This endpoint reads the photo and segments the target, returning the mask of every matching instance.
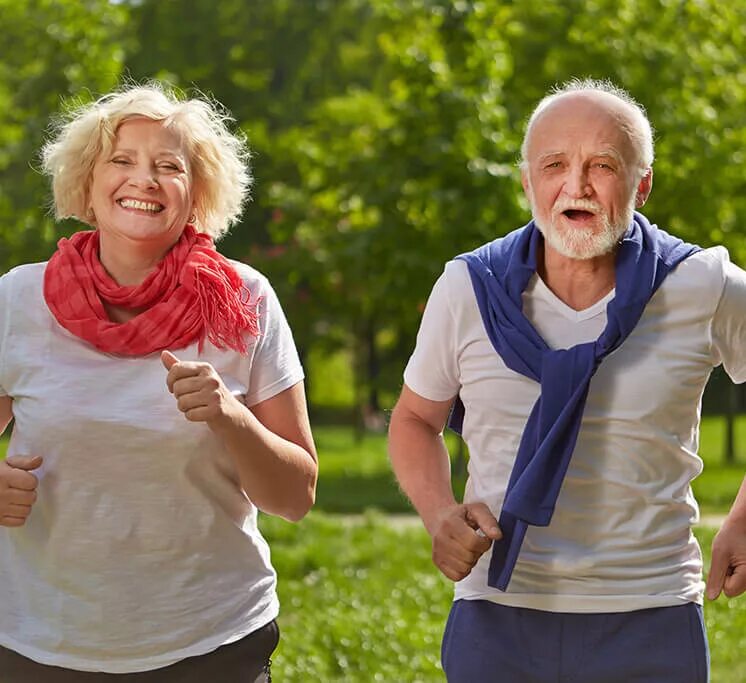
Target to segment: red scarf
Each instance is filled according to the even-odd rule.
[[[256,301],[251,304],[249,293],[238,274],[228,261],[215,250],[211,239],[187,224],[179,240],[141,284],[134,286],[120,286],[106,271],[98,258],[99,236],[98,231],[82,231],[58,242],[58,249],[49,260],[44,274],[44,295],[47,305],[59,324],[73,334],[104,352],[125,356],[142,356],[166,349],[180,349],[198,340],[201,352],[206,337],[215,347],[245,353],[247,349],[245,334],[256,336],[258,332]],[[122,308],[145,308],[144,312],[124,323],[111,322],[103,303]]]

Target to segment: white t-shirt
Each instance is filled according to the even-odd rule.
[[[163,667],[186,657],[203,654],[258,629],[277,616],[276,575],[270,563],[270,550],[257,528],[257,510],[242,490],[233,460],[205,423],[187,422],[166,386],[166,372],[157,353],[138,358],[123,358],[99,352],[61,327],[49,312],[42,295],[43,263],[16,267],[0,279],[0,394],[12,396],[15,421],[8,454],[42,455],[45,461],[39,470],[38,498],[23,528],[0,527],[0,644],[38,662],[72,669],[126,673]],[[201,355],[196,344],[174,351],[179,359],[211,362],[229,388],[251,407],[302,381],[303,373],[286,319],[267,279],[247,265],[233,263],[253,296],[259,298],[260,336],[251,340],[248,355],[219,350],[207,342]]]
[[[486,599],[508,605],[563,612],[623,611],[703,601],[702,555],[690,528],[698,518],[698,508],[689,484],[703,469],[697,453],[702,392],[713,368],[722,362],[734,382],[746,381],[746,273],[729,263],[727,251],[719,246],[693,255],[671,272],[647,306],[637,326],[623,344],[603,361],[591,382],[579,436],[550,526],[529,528],[506,593],[487,586],[489,550],[466,578],[456,584],[455,598]],[[420,396],[439,402],[460,394],[465,406],[463,433],[470,455],[464,502],[483,501],[498,517],[524,425],[540,391],[538,383],[507,368],[487,338],[465,262],[451,261],[434,287],[424,314],[415,349],[403,376],[407,385]],[[565,348],[596,339],[605,327],[607,304],[614,292],[584,311],[574,311],[555,296],[536,275],[523,294],[524,313],[551,348]]]

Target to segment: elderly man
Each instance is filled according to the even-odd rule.
[[[714,543],[708,585],[703,582],[701,553],[691,529],[699,514],[689,483],[703,468],[697,453],[701,397],[712,368],[722,363],[734,382],[746,381],[746,273],[729,263],[725,248],[699,249],[661,231],[639,212],[652,189],[653,133],[643,109],[625,92],[606,82],[572,81],[545,97],[530,117],[522,150],[522,183],[534,217],[529,224],[447,264],[431,293],[390,428],[390,455],[398,480],[418,511],[432,539],[434,564],[457,586],[441,649],[447,680],[460,683],[572,681],[576,683],[700,683],[708,680],[709,656],[702,611],[703,597],[734,596],[746,591],[746,484],[742,488]],[[449,461],[441,434],[450,412],[450,424],[462,431],[470,451],[469,474],[463,505],[456,502],[451,491]]]

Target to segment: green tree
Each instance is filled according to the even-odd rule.
[[[60,231],[46,210],[50,206],[51,196],[47,182],[38,171],[38,154],[52,116],[59,113],[63,99],[89,97],[91,92],[106,91],[116,83],[120,73],[124,52],[121,41],[125,38],[126,7],[112,4],[106,0],[67,1],[53,0],[0,0],[0,16],[3,29],[0,33],[0,127],[0,272],[20,262],[48,258]]]
[[[523,224],[528,217],[515,166],[523,123],[534,105],[553,84],[575,77],[608,78],[626,88],[646,106],[657,129],[656,188],[647,211],[662,226],[703,245],[724,242],[738,261],[745,257],[743,236],[737,227],[744,214],[744,181],[740,166],[746,132],[742,115],[746,86],[742,56],[745,6],[706,1],[633,0],[490,2],[459,2],[372,0],[364,4],[372,11],[356,36],[355,55],[366,55],[360,77],[338,85],[338,92],[309,108],[307,118],[281,136],[284,151],[300,171],[287,182],[280,175],[272,185],[272,196],[283,213],[270,229],[277,242],[292,246],[279,264],[310,286],[310,300],[323,302],[331,320],[342,323],[359,358],[357,367],[368,372],[369,401],[375,402],[375,386],[396,387],[427,291],[447,258]],[[392,373],[370,381],[381,356]],[[343,38],[331,35],[342,57],[350,52]]]
[[[293,245],[293,267],[310,290],[309,299],[323,301],[327,310],[317,312],[328,328],[344,329],[355,353],[360,401],[377,410],[379,389],[396,387],[430,285],[448,258],[494,234],[496,223],[515,224],[520,214],[515,162],[520,138],[507,125],[502,86],[511,62],[499,31],[485,32],[470,12],[448,3],[378,1],[365,4],[372,11],[357,35],[354,48],[360,67],[358,79],[309,109],[308,119],[282,136],[283,149],[298,165],[300,185],[276,180],[270,189],[283,217],[271,226],[276,240]],[[340,54],[353,50],[341,41]]]
[[[31,167],[50,113],[57,109],[60,97],[108,90],[124,70],[133,78],[162,77],[186,89],[194,87],[215,96],[228,107],[251,140],[257,183],[243,220],[223,242],[223,251],[265,270],[279,292],[301,348],[349,349],[355,358],[359,401],[375,408],[397,389],[427,293],[448,258],[525,223],[529,216],[516,165],[523,125],[532,107],[553,84],[578,76],[609,78],[627,89],[646,106],[657,132],[656,186],[646,211],[658,224],[700,244],[725,243],[736,261],[746,263],[746,238],[738,228],[744,217],[745,68],[743,64],[746,5],[708,0],[273,0],[258,3],[200,0],[132,0],[128,3],[0,0],[4,34],[0,39],[5,57],[0,71],[0,206],[3,251],[0,266],[49,254],[56,231],[40,212],[47,186]]]

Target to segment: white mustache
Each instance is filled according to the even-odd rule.
[[[604,208],[598,203],[592,200],[586,199],[572,199],[562,198],[553,206],[553,213],[558,214],[568,210],[581,210],[593,212],[595,214],[600,214],[604,213]]]

